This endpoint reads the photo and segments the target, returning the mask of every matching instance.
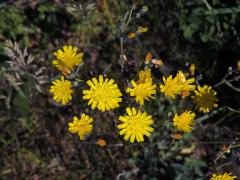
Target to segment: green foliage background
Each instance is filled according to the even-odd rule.
[[[182,101],[178,103],[168,101],[159,93],[156,100],[147,104],[145,108],[156,120],[155,132],[147,142],[142,144],[132,144],[123,142],[114,128],[113,119],[117,119],[118,112],[102,113],[93,113],[81,99],[81,91],[76,90],[72,103],[66,107],[60,107],[53,102],[48,92],[49,85],[60,73],[50,64],[54,57],[52,53],[66,44],[75,45],[84,52],[84,67],[80,69],[80,77],[82,81],[76,82],[75,86],[85,86],[85,81],[94,75],[105,74],[115,79],[124,91],[124,82],[137,77],[137,71],[141,69],[147,52],[151,51],[154,57],[164,61],[166,70],[152,69],[154,77],[159,82],[166,73],[174,73],[179,69],[187,70],[190,63],[194,63],[197,68],[196,76],[201,84],[216,85],[229,71],[229,67],[237,70],[237,62],[240,57],[240,0],[215,0],[209,1],[203,0],[179,1],[167,0],[136,1],[137,5],[133,13],[135,17],[144,6],[148,6],[148,12],[140,17],[132,19],[125,33],[121,35],[121,22],[126,12],[130,10],[133,2],[116,0],[76,1],[39,1],[18,0],[0,3],[0,111],[0,154],[0,175],[2,179],[154,179],[168,179],[187,180],[207,179],[211,173],[229,171],[240,176],[240,148],[235,148],[229,153],[221,155],[223,145],[239,144],[240,130],[239,121],[240,93],[224,84],[216,88],[220,100],[219,104],[221,108],[218,113],[208,116],[199,115],[203,120],[193,134],[184,136],[182,140],[176,140],[171,137],[172,129],[170,120],[174,111],[179,111],[192,104]],[[96,120],[94,134],[88,140],[80,142],[79,138],[68,133],[67,126],[72,116],[84,111],[91,113]],[[4,51],[7,39],[17,42],[22,50],[26,47],[29,53],[34,56],[34,61],[29,68],[14,69],[7,64],[9,58]],[[139,25],[146,25],[150,30],[132,41],[126,38],[126,33],[135,31]],[[122,69],[120,65],[120,36],[124,36],[124,52],[130,62]],[[96,144],[97,138],[104,138],[107,143],[107,147],[101,147]],[[186,150],[194,145],[195,149],[189,153],[181,153],[182,149]],[[232,83],[239,89],[239,80]],[[123,113],[125,105],[119,110]],[[95,2],[94,9],[90,5]],[[16,78],[17,73],[21,78]]]

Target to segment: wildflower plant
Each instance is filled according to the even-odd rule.
[[[203,86],[197,86],[197,88],[194,92],[195,94],[196,95],[192,96],[193,101],[196,105],[197,108],[199,112],[207,113],[211,111],[218,106],[217,101],[218,103],[217,93],[211,86],[205,85]]]
[[[144,101],[146,100],[149,101],[150,99],[154,99],[154,95],[156,94],[156,84],[153,84],[153,81],[151,75],[151,71],[149,70],[144,70],[146,71],[141,71],[139,74],[139,79],[136,83],[133,79],[131,82],[131,84],[132,88],[127,88],[126,92],[130,93],[130,96],[135,96],[136,100],[136,102],[140,104],[140,105],[144,105]]]
[[[78,48],[70,45],[65,45],[64,47],[63,45],[63,49],[64,50],[60,49],[53,53],[55,54],[56,59],[52,61],[52,63],[58,70],[62,72],[62,74],[66,75],[70,73],[73,69],[75,66],[79,66],[83,61],[83,53],[78,53]]]
[[[68,127],[69,132],[73,133],[74,134],[78,134],[80,139],[80,140],[84,140],[87,136],[91,134],[93,128],[92,121],[93,123],[93,118],[83,113],[83,115],[82,113],[80,119],[75,116],[73,118],[73,122],[68,123],[69,129]]]
[[[65,105],[72,99],[72,92],[73,94],[72,85],[71,81],[67,80],[62,76],[60,77],[62,78],[53,81],[51,86],[50,89],[50,93],[54,94],[53,95],[53,99],[58,103],[62,103],[60,104]]]
[[[198,133],[201,126],[207,116],[201,117],[201,112],[205,113],[209,113],[218,107],[218,99],[216,91],[209,85],[200,86],[204,80],[199,79],[197,75],[197,66],[192,63],[188,65],[188,70],[177,69],[176,74],[171,71],[166,72],[167,67],[161,58],[157,57],[153,50],[147,52],[146,58],[142,57],[141,61],[130,60],[124,43],[135,40],[136,41],[151,29],[146,26],[138,26],[137,30],[133,31],[128,30],[130,23],[134,18],[133,13],[136,9],[135,3],[121,22],[120,31],[120,58],[119,63],[121,71],[112,72],[108,74],[108,69],[99,74],[91,72],[86,75],[84,70],[81,73],[80,65],[83,64],[83,53],[78,51],[77,47],[70,45],[66,45],[61,49],[54,52],[55,58],[51,63],[61,72],[62,76],[58,79],[53,81],[50,87],[50,92],[53,96],[53,100],[64,105],[68,104],[72,100],[73,94],[78,93],[79,99],[74,102],[81,103],[78,110],[83,112],[80,117],[74,116],[73,121],[68,123],[68,131],[73,134],[77,134],[81,141],[91,142],[103,148],[122,146],[129,144],[139,144],[143,143],[151,146],[149,142],[155,142],[157,137],[162,136],[165,144],[169,143],[173,145],[169,150],[171,154],[179,144],[183,146],[185,141],[192,137],[193,145],[187,148],[179,149],[180,154],[192,154],[196,147],[194,133]],[[99,130],[102,123],[109,123],[109,126],[114,127],[114,133],[110,134],[116,138],[116,144],[109,143],[107,138],[99,136],[95,131]],[[222,175],[213,174],[211,180],[236,178],[229,173],[225,173]],[[113,73],[114,77],[123,76],[121,80],[110,78]],[[88,66],[84,65],[84,69],[88,71]],[[161,142],[157,145],[161,149]],[[198,166],[205,167],[204,163]],[[195,112],[194,104],[198,112]],[[152,103],[145,103],[152,100]],[[99,122],[98,126],[93,125]],[[160,132],[164,129],[167,132]],[[111,117],[109,118],[101,118],[100,117]],[[168,142],[164,139],[170,139]],[[128,75],[124,76],[127,71]],[[141,12],[138,16],[142,16]],[[84,61],[88,61],[88,57]],[[75,71],[76,67],[79,70]]]
[[[193,1],[141,1],[137,0],[127,1],[107,0],[109,1],[43,1],[1,3],[0,40],[7,40],[5,44],[0,41],[1,54],[0,81],[1,163],[3,167],[0,174],[3,179],[33,179],[53,177],[61,177],[60,179],[121,179],[166,179],[193,180],[197,179],[224,180],[239,179],[239,120],[240,64],[238,51],[240,42],[235,22],[239,22],[239,2],[214,0]],[[11,42],[9,38],[20,42]],[[227,73],[219,80],[223,72]]]
[[[97,109],[103,112],[111,110],[116,108],[119,107],[119,104],[122,100],[121,95],[122,97],[122,94],[118,87],[118,86],[113,79],[104,78],[103,75],[99,75],[98,81],[95,77],[91,79],[93,80],[88,80],[87,83],[89,85],[90,89],[88,90],[83,90],[83,99],[88,100],[88,105],[91,105],[91,108],[94,110],[97,106]]]
[[[150,136],[153,131],[153,128],[150,126],[153,124],[153,120],[151,115],[149,115],[145,112],[142,112],[133,107],[133,108],[128,107],[127,109],[126,107],[126,115],[122,116],[119,117],[119,121],[121,121],[121,124],[118,125],[119,133],[120,135],[124,135],[124,140],[128,141],[128,140],[132,143],[136,142],[134,141],[140,142],[144,142],[144,135],[148,137]]]
[[[58,7],[38,4],[36,11],[42,19],[34,19],[33,22],[45,22],[50,23],[57,21],[52,27],[51,35],[45,34],[45,29],[37,27],[33,31],[35,40],[27,45],[34,48],[39,41],[52,51],[50,60],[46,63],[49,52],[45,50],[45,57],[35,53],[33,57],[27,49],[21,50],[19,45],[15,42],[7,41],[3,52],[7,57],[6,64],[0,67],[0,92],[4,92],[0,97],[0,104],[6,111],[0,112],[1,120],[5,126],[2,131],[10,127],[7,123],[12,122],[16,123],[20,128],[11,129],[6,136],[0,138],[0,143],[6,145],[10,143],[17,158],[10,157],[4,162],[7,168],[1,169],[2,174],[17,174],[7,162],[20,162],[21,158],[26,159],[34,165],[27,169],[34,170],[28,174],[47,171],[39,171],[38,167],[56,168],[50,174],[68,172],[78,167],[79,173],[62,175],[63,180],[67,177],[91,179],[103,179],[107,177],[111,179],[191,179],[231,180],[237,179],[238,173],[224,171],[226,164],[238,162],[239,140],[231,134],[231,127],[227,125],[235,122],[240,108],[224,105],[225,98],[234,91],[239,93],[240,66],[239,57],[234,60],[234,67],[223,68],[221,72],[228,71],[220,82],[215,82],[214,76],[218,76],[219,60],[210,71],[207,71],[210,63],[209,58],[204,59],[204,66],[200,61],[206,52],[198,59],[199,51],[205,47],[208,51],[209,57],[216,59],[216,48],[211,54],[212,48],[207,41],[199,48],[192,48],[194,43],[213,39],[209,34],[198,32],[203,22],[194,24],[195,19],[201,18],[210,24],[224,14],[229,15],[224,18],[224,23],[218,22],[213,26],[205,28],[211,34],[222,35],[221,28],[230,29],[235,33],[231,40],[238,34],[234,26],[228,26],[226,19],[231,16],[237,20],[238,16],[232,15],[230,9],[225,9],[227,2],[222,5],[217,3],[220,0],[185,3],[181,1],[173,1],[169,2],[155,1],[144,2],[151,6],[142,6],[143,1],[133,0],[131,5],[125,14],[120,14],[129,7],[125,1],[117,1],[110,0],[93,3],[83,2],[58,3]],[[22,146],[22,142],[18,135],[27,132],[34,134],[43,133],[44,137],[32,138],[40,142],[55,139],[60,141],[50,141],[51,145],[58,147],[46,149],[52,159],[39,158],[46,151],[29,152]],[[37,102],[37,91],[45,100]],[[15,121],[9,121],[13,118],[20,116],[22,112],[26,114]],[[28,13],[21,22],[30,22]],[[7,31],[0,30],[3,40]],[[37,122],[43,122],[44,128],[39,128]],[[189,22],[188,14],[196,13]],[[105,168],[100,171],[91,164]],[[23,39],[20,44],[28,42],[29,38]],[[27,28],[20,33],[24,32],[33,33]],[[186,6],[191,7],[191,11],[182,8]],[[10,22],[15,22],[13,18],[9,14]],[[108,170],[112,172],[112,176],[107,176]],[[185,43],[185,38],[190,39],[190,43]],[[29,108],[38,102],[38,107]],[[60,153],[56,155],[56,149],[61,149]],[[2,114],[9,114],[5,120]],[[160,12],[153,15],[147,14],[150,9],[149,13]],[[67,17],[66,23],[60,21]],[[5,157],[6,153],[4,147],[2,151]],[[13,27],[22,27],[21,23]],[[231,155],[231,162],[226,162]],[[42,33],[46,39],[41,40]],[[15,152],[15,148],[23,154]],[[62,14],[60,19],[56,14]],[[24,164],[24,169],[30,165]],[[29,6],[31,10],[35,4]],[[222,136],[225,140],[218,140]],[[8,141],[8,137],[15,138]],[[212,172],[226,172],[221,174]],[[176,8],[181,13],[175,12]],[[155,22],[156,18],[161,23]],[[53,64],[49,69],[48,64]],[[223,129],[222,124],[227,124]],[[237,13],[238,9],[232,9]],[[16,35],[16,39],[22,39]],[[207,157],[209,164],[205,161]],[[33,179],[27,177],[22,179]],[[171,22],[167,22],[170,17]],[[214,43],[223,43],[219,41]]]
[[[194,113],[190,111],[185,111],[187,112],[184,112],[180,115],[175,114],[174,118],[173,119],[173,124],[176,128],[177,130],[182,131],[188,133],[189,133],[193,130],[193,126],[195,123],[195,115],[196,117],[195,113]]]
[[[189,92],[194,90],[195,89],[195,85],[193,84],[195,81],[195,79],[193,78],[187,79],[182,71],[179,71],[176,76],[176,77],[172,78],[174,77],[171,75],[167,77],[163,77],[163,84],[160,85],[160,89],[162,93],[163,93],[168,97],[175,99],[177,94],[178,95],[187,96]]]
[[[213,174],[210,179],[211,180],[233,180],[237,178],[238,177],[231,174],[233,173],[225,173],[223,174]]]

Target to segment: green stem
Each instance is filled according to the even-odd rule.
[[[207,9],[211,11],[212,9],[212,8],[208,2],[207,0],[203,0],[204,4],[206,5]]]

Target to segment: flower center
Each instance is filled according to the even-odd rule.
[[[133,132],[135,132],[141,130],[141,123],[142,125],[141,120],[140,118],[136,116],[132,116],[130,122],[129,121],[130,126],[129,126]]]
[[[204,107],[211,107],[214,103],[214,97],[207,93],[206,93],[202,95],[202,98],[200,98],[200,104]]]
[[[70,69],[74,67],[73,66],[75,65],[75,59],[73,55],[69,52],[65,52],[61,60],[62,60],[63,64]]]
[[[63,83],[61,87],[60,85],[57,89],[57,92],[61,94],[67,94],[71,93],[71,89],[70,88],[67,84]]]
[[[147,93],[146,89],[143,84],[139,84],[136,88],[136,92],[135,90],[136,94],[136,96],[139,96],[144,98],[147,97]]]
[[[105,102],[109,100],[109,98],[112,98],[111,88],[110,90],[109,87],[105,85],[98,85],[98,86],[94,91],[93,95],[94,99],[96,99],[98,101],[103,101]]]

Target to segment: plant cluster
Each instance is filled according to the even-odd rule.
[[[138,0],[128,1],[102,0],[74,1],[26,1],[18,0],[0,3],[0,16],[0,56],[3,61],[0,62],[0,127],[1,163],[0,176],[4,179],[76,179],[136,179],[217,180],[235,180],[239,178],[240,133],[239,128],[240,99],[239,92],[240,68],[239,51],[240,43],[238,22],[239,18],[239,0],[223,1],[216,0],[170,1],[159,0],[147,1]]]

